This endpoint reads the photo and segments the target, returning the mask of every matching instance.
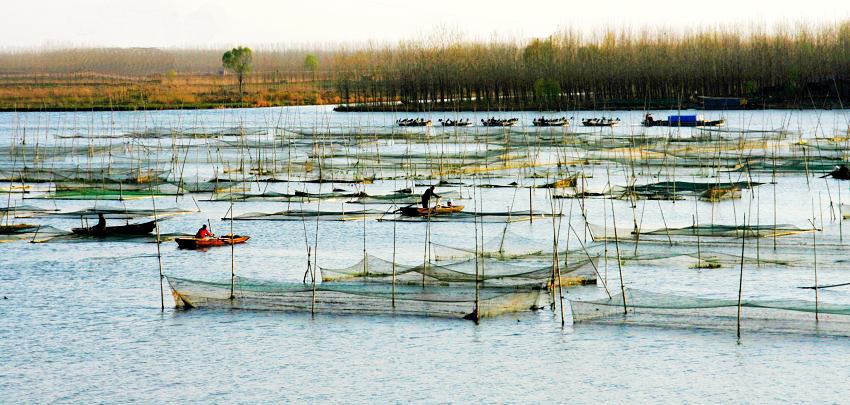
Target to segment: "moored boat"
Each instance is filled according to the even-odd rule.
[[[519,122],[518,118],[502,119],[497,119],[494,117],[484,120],[483,118],[481,121],[482,125],[486,127],[507,127],[514,126]]]
[[[601,117],[603,118],[590,118],[582,119],[582,125],[589,127],[611,127],[618,126],[620,122],[619,118],[614,119],[612,118]]]
[[[565,117],[548,119],[543,117],[533,119],[533,125],[539,127],[560,127],[569,126],[569,120]]]
[[[414,119],[400,119],[396,121],[397,125],[401,127],[415,127],[432,126],[432,120],[427,120],[420,118],[416,118]]]
[[[403,215],[413,217],[418,217],[436,215],[445,215],[462,212],[464,205],[455,205],[447,206],[439,206],[427,208],[413,206],[403,207],[398,211]]]
[[[460,119],[456,120],[448,119],[443,120],[442,118],[438,120],[442,126],[453,127],[468,127],[472,125],[472,122],[469,121],[469,119]]]
[[[156,221],[150,221],[145,223],[122,225],[124,226],[108,226],[103,228],[93,227],[72,228],[72,232],[77,235],[101,237],[114,236],[122,236],[145,235],[153,232],[156,226]]]
[[[239,244],[247,242],[250,238],[249,236],[228,234],[219,237],[203,238],[188,237],[178,238],[174,238],[179,248],[186,249],[201,249],[205,248]]]
[[[642,125],[648,127],[662,126],[677,127],[719,127],[725,125],[726,121],[725,119],[713,120],[707,120],[701,115],[670,115],[667,120],[657,120],[652,117],[652,114],[646,114],[644,121],[642,121]]]

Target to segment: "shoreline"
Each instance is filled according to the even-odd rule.
[[[697,104],[691,104],[679,106],[661,105],[637,106],[631,103],[617,104],[608,103],[604,107],[572,106],[561,109],[548,109],[514,106],[498,106],[494,108],[488,108],[409,105],[351,105],[332,103],[321,104],[295,103],[271,103],[264,105],[256,105],[248,103],[202,103],[176,106],[163,104],[129,105],[56,106],[30,107],[0,106],[0,112],[103,112],[114,111],[118,112],[137,111],[175,111],[272,108],[279,107],[334,106],[332,111],[341,113],[384,112],[411,113],[434,113],[439,112],[450,113],[461,112],[466,113],[485,112],[547,112],[590,111],[669,111],[678,110],[723,111],[790,110],[833,110],[850,109],[850,105],[843,107],[838,103],[822,106],[805,106],[788,103],[777,103],[741,106],[733,108],[706,108]]]

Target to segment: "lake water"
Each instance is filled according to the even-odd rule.
[[[387,315],[373,316],[246,311],[177,310],[165,285],[165,311],[160,310],[160,284],[155,244],[120,241],[27,242],[0,243],[0,402],[268,402],[577,402],[845,402],[850,339],[830,334],[745,332],[739,342],[733,330],[582,323],[561,325],[559,312],[544,310],[483,319],[480,324],[461,320]],[[817,178],[821,174],[724,171],[617,164],[575,164],[571,169],[586,174],[591,192],[624,183],[633,170],[637,184],[667,180],[702,181],[752,181],[766,184],[741,191],[741,198],[713,203],[690,197],[679,201],[587,199],[585,212],[590,225],[611,228],[612,206],[620,229],[682,227],[695,223],[739,224],[744,213],[750,224],[786,224],[804,228],[817,224],[818,285],[850,283],[839,204],[850,197],[846,182]],[[242,110],[93,113],[0,113],[0,144],[7,153],[25,141],[28,146],[125,144],[129,148],[155,144],[167,151],[172,138],[129,142],[120,134],[155,129],[207,130],[242,126],[272,133],[256,137],[258,143],[290,128],[328,134],[341,128],[392,129],[395,119],[416,115],[384,113],[335,113],[325,106]],[[234,221],[234,231],[253,238],[234,249],[235,273],[252,278],[300,281],[306,269],[306,243],[312,244],[315,229],[299,221]],[[745,248],[747,257],[794,259],[791,265],[745,264],[742,291],[746,299],[814,300],[813,291],[796,287],[814,285],[813,233],[780,237],[775,251],[772,238],[749,239]],[[683,260],[663,258],[655,261],[626,261],[622,271],[626,287],[690,296],[735,298],[738,292],[739,266],[700,270]],[[706,118],[726,117],[728,128],[748,131],[788,130],[782,144],[795,154],[794,143],[821,145],[822,139],[847,135],[849,111],[705,111]],[[318,222],[318,262],[323,267],[348,267],[363,257],[364,232],[368,254],[391,259],[393,222],[368,221]],[[229,233],[229,201],[208,201],[210,193],[156,198],[158,209],[180,207],[194,212],[161,222],[162,233],[191,233],[209,220],[215,233]],[[231,250],[185,251],[172,242],[161,244],[165,274],[204,280],[224,280],[231,275]],[[486,223],[479,228],[487,241],[509,233],[513,250],[551,249],[552,220],[536,219],[532,222]],[[479,190],[483,211],[552,210],[545,189],[533,189],[532,200],[509,187]],[[36,185],[30,195],[7,194],[8,206],[32,205],[69,211],[91,207],[151,208],[150,199],[115,201],[32,199],[45,185]],[[604,112],[546,114],[580,117],[618,116],[624,124],[597,132],[598,136],[625,139],[641,134],[691,136],[695,129],[640,128],[641,112]],[[422,262],[425,225],[397,222],[397,262]],[[473,249],[473,223],[432,223],[434,242]],[[399,178],[366,185],[339,184],[335,186],[376,194],[411,186],[409,181]],[[235,214],[282,211],[289,206],[284,202],[251,201],[234,203]],[[585,243],[591,244],[576,199],[561,199],[555,209],[567,215],[573,204],[573,226]],[[14,219],[67,230],[80,224],[80,218],[43,217]],[[850,286],[820,290],[821,302],[850,305]],[[184,177],[208,177],[222,168],[196,159],[186,167]],[[565,298],[602,298],[602,283],[565,290]],[[273,183],[274,191],[330,191],[330,185]],[[609,290],[620,289],[615,260],[599,265]],[[487,116],[518,116],[526,124],[541,113],[460,113],[474,121]],[[668,250],[662,242],[622,246],[646,254]],[[379,141],[363,150],[403,150],[404,141]],[[333,201],[320,204],[323,210],[361,209],[361,205]],[[731,238],[724,246],[707,248],[740,255],[740,238]],[[487,182],[531,181],[517,170]],[[842,142],[820,149],[817,153],[843,157]],[[590,151],[569,150],[567,159],[579,163]],[[2,169],[21,167],[22,162],[6,161]],[[447,142],[422,148],[455,148]],[[468,198],[472,187],[457,189]],[[568,247],[579,249],[574,236]],[[458,200],[472,207],[472,199]]]

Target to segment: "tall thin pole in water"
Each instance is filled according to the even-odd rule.
[[[479,285],[481,270],[480,266],[482,265],[483,257],[483,242],[480,250],[479,251],[478,222],[479,218],[478,211],[478,202],[476,197],[480,196],[480,191],[475,184],[475,179],[473,178],[473,209],[475,217],[473,222],[474,226],[475,250],[475,292],[474,315],[474,320],[477,325],[480,320],[480,296]]]
[[[809,221],[812,225],[813,229],[812,233],[813,247],[813,260],[814,281],[815,303],[815,318],[816,322],[819,321],[819,287],[818,283],[817,260],[817,243],[816,236],[817,230],[815,227],[814,219]]]
[[[314,234],[313,261],[314,259],[313,271],[312,286],[311,311],[311,315],[315,316],[315,308],[317,292],[316,287],[316,272],[320,270],[318,264],[318,247],[319,225],[319,221],[321,209],[321,198],[319,198],[317,204],[316,226]],[[319,164],[320,170],[323,164],[320,154]],[[319,190],[321,193],[321,180],[319,183]],[[324,149],[320,149],[322,154]]]
[[[231,193],[230,216],[230,221],[231,253],[231,281],[230,298],[232,301],[235,297],[234,293],[235,281],[235,246],[232,239],[233,237],[233,220],[234,214],[233,210],[232,193]]]
[[[561,310],[561,320],[562,328],[565,324],[565,311],[563,297],[563,287],[561,279],[561,270],[559,266],[557,269],[557,280],[559,292],[559,298]],[[570,233],[568,231],[567,236],[565,252],[565,267],[568,266]],[[568,219],[568,227],[571,227],[572,216],[574,199],[571,199],[570,204],[570,211]],[[559,211],[559,221],[558,230],[556,238],[559,238],[561,225],[562,211],[562,202]]]
[[[844,217],[844,216],[841,210],[842,205],[841,198],[841,190],[842,186],[839,185],[837,188],[838,190],[838,196],[839,216],[838,220],[839,232],[839,240],[840,244],[843,243],[843,238],[842,221]]]
[[[165,312],[164,311],[164,296],[163,281],[164,277],[160,243],[161,243],[160,236],[160,231],[158,222],[157,213],[155,202],[155,198],[152,197],[153,211],[154,215],[154,219],[156,227],[156,240],[157,254],[159,270],[160,289],[161,297],[161,311]]]
[[[391,264],[392,268],[392,307],[395,308],[395,300],[396,278],[396,240],[397,242],[396,235],[397,235],[396,230],[396,225],[397,221],[393,219],[393,245],[392,260]]]
[[[367,218],[366,211],[365,200],[363,200],[362,208],[363,212],[363,267],[364,275],[368,276],[368,261],[367,255],[366,232],[366,224]],[[366,194],[365,191],[365,183],[363,187],[363,191],[364,199]]]
[[[423,258],[422,285],[424,288],[426,276],[426,273],[428,273],[429,261],[429,245],[430,241],[431,221],[431,215],[436,212],[436,208],[439,203],[435,201],[435,207],[433,212],[431,211],[430,204],[430,198],[429,201],[423,208],[425,209],[426,221]]]
[[[624,287],[624,281],[622,271],[622,264],[619,246],[619,241],[616,220],[616,213],[613,202],[611,198],[612,224],[614,231],[616,254],[619,276],[621,293],[623,301],[623,306],[624,314],[627,314],[627,305]],[[611,190],[610,175],[610,168],[606,168],[606,170],[608,181],[607,186],[609,190]],[[605,232],[607,239],[607,228]]]
[[[611,202],[612,210],[612,220],[614,231],[616,252],[620,283],[621,292],[623,301],[623,306],[624,314],[627,314],[627,305],[625,292],[624,287],[624,280],[622,272],[622,264],[619,245],[619,241],[617,228],[616,221],[616,215],[612,198]]]
[[[603,199],[603,227],[604,231],[603,244],[604,249],[603,250],[604,254],[603,258],[604,262],[604,279],[603,284],[607,284],[608,278],[607,280],[608,268],[609,265],[608,260],[609,251],[607,233],[607,204],[605,204]],[[590,226],[586,223],[586,227]],[[583,243],[581,248],[584,248]],[[585,222],[587,222],[586,218]]]
[[[549,198],[551,216],[552,220],[553,242],[552,263],[552,272],[551,276],[552,294],[559,294],[558,288],[560,280],[558,276],[559,272],[558,239],[558,234],[556,224],[557,219],[555,213],[554,199],[551,194],[551,189],[547,189],[547,193]],[[554,312],[555,299],[553,300],[552,304],[552,308]]]
[[[739,286],[737,306],[737,320],[736,325],[737,337],[740,341],[741,334],[740,325],[741,327],[742,304],[742,288],[743,280],[744,258],[745,249],[746,233],[746,214],[743,214],[743,221],[742,226],[744,231],[742,234],[741,252],[741,256],[739,278]]]

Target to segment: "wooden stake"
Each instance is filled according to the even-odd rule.
[[[158,224],[157,212],[155,202],[155,198],[152,197],[153,211],[154,215],[154,219],[156,227],[156,244],[158,261],[159,273],[160,288],[161,298],[161,311],[164,312],[164,294],[163,281],[164,277],[163,272],[163,267],[160,243],[161,245],[159,222]]]
[[[741,333],[740,326],[741,326],[742,304],[742,286],[743,280],[744,258],[746,235],[746,214],[743,214],[743,222],[744,232],[742,235],[741,253],[741,257],[739,277],[739,286],[737,308],[737,321],[736,325],[737,337],[740,342]]]
[[[235,297],[234,291],[235,285],[235,246],[231,241],[231,287],[230,296],[231,302]],[[231,200],[230,213],[230,229],[231,239],[233,236],[233,204]]]
[[[627,306],[626,297],[624,289],[624,280],[622,272],[622,266],[620,253],[618,233],[616,225],[616,215],[613,203],[613,200],[611,200],[612,212],[612,219],[614,230],[616,252],[617,254],[617,260],[619,275],[622,298],[623,298],[623,306],[624,314],[627,314]]]
[[[392,264],[392,307],[395,308],[395,300],[396,278],[396,225],[397,221],[393,220],[393,244],[392,261],[391,266]]]
[[[815,229],[812,233],[813,245],[813,261],[814,281],[815,303],[815,319],[817,323],[819,320],[819,287],[818,283],[817,260],[817,242],[816,235],[817,231]],[[815,224],[813,220],[810,220],[812,227],[815,228]]]

